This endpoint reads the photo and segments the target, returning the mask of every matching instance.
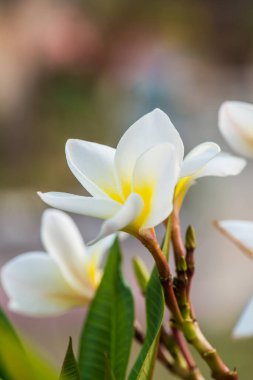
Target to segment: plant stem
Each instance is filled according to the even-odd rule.
[[[171,312],[176,323],[176,325],[181,326],[184,324],[184,319],[181,313],[177,300],[173,287],[173,279],[169,265],[166,258],[159,245],[153,230],[144,230],[141,234],[137,236],[144,246],[149,250],[153,257],[155,261],[158,270],[160,281],[164,291],[165,302],[168,308]],[[192,358],[187,346],[184,345],[184,355],[186,355],[186,349],[187,351],[187,357],[191,359],[191,364],[190,369],[193,373],[191,379],[200,380],[204,380],[198,369],[195,363]]]
[[[176,327],[172,327],[172,332],[176,342],[177,342],[177,344],[180,348],[180,350],[184,357],[189,368],[189,369],[193,369],[197,366],[196,365],[194,361],[193,358],[192,358],[184,340],[181,332]]]
[[[180,378],[184,380],[204,380],[202,376],[200,378],[198,370],[195,368],[190,369],[186,368],[179,363],[170,356],[167,353],[164,349],[163,345],[160,343],[158,347],[157,356],[158,359],[161,364],[172,373]],[[135,326],[135,338],[139,343],[143,344],[145,340],[145,337],[138,323],[136,321]]]
[[[190,305],[190,310],[191,316],[194,321],[196,320],[196,315],[190,297],[191,290],[193,277],[195,272],[195,249],[196,245],[195,238],[195,233],[192,227],[190,226],[189,226],[186,233],[186,262],[187,270],[186,272],[187,276],[186,293],[188,301]],[[194,239],[192,239],[192,234],[194,237]],[[190,239],[189,237],[190,234]]]
[[[182,331],[187,341],[192,344],[208,365],[212,372],[212,377],[216,380],[238,380],[238,375],[236,371],[230,371],[220,357],[215,349],[211,345],[205,337],[202,332],[197,322],[193,320],[192,316],[188,315],[185,319],[183,323],[179,327]],[[172,215],[172,241],[177,269],[180,262],[185,256],[185,249],[182,241],[181,234],[179,215],[177,211],[174,211]],[[191,310],[189,298],[188,300],[188,308]],[[182,301],[185,302],[185,297]],[[188,260],[189,262],[189,255]],[[189,290],[188,295],[189,297]]]
[[[159,275],[160,281],[164,291],[165,302],[167,306],[172,313],[177,323],[182,324],[183,322],[183,318],[180,311],[176,298],[173,287],[173,279],[170,268],[168,264],[167,260],[162,251],[158,243],[156,238],[150,230],[145,230],[137,236],[142,243],[149,251],[152,255],[155,261]]]
[[[172,225],[171,236],[172,240],[173,250],[176,269],[177,276],[174,280],[175,289],[176,295],[180,310],[182,314],[184,319],[188,318],[190,315],[190,309],[188,299],[188,294],[187,290],[188,284],[188,279],[186,257],[186,253],[185,248],[180,237],[181,236],[180,225],[177,221],[177,215],[175,211],[171,214]]]
[[[175,339],[175,338],[171,333],[167,332],[164,326],[162,325],[160,334],[160,338],[161,344],[163,344],[167,349],[170,353],[174,360],[178,363],[183,367],[185,368],[187,367],[187,363],[184,357],[183,356],[179,346]]]
[[[158,354],[158,359],[160,356],[160,361],[172,372],[182,378],[190,380],[204,380],[195,363],[192,358],[187,346],[186,346],[184,340],[175,338],[179,335],[174,334],[174,336],[170,335],[166,330],[164,326],[161,326],[159,347]],[[134,258],[135,270],[138,283],[141,293],[145,296],[146,289],[148,281],[148,276],[145,268],[143,277],[143,263],[138,260],[140,259]],[[136,321],[135,326],[135,337],[140,343],[144,343],[144,335],[138,323]],[[168,363],[165,355],[162,350],[162,346],[164,346],[170,354],[174,361],[174,363]],[[186,373],[187,367],[189,373]],[[141,278],[141,281],[138,280]]]

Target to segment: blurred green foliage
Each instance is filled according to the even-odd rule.
[[[0,348],[0,376],[5,380],[15,380],[19,379],[30,380],[42,380],[46,379],[51,380],[57,380],[58,377],[54,369],[36,353],[34,349],[29,348],[20,340],[11,324],[1,309],[0,310],[0,339],[1,343]]]

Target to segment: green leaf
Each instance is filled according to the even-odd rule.
[[[18,352],[20,357],[22,357],[22,363],[24,360],[24,351],[22,346],[12,326],[3,311],[0,308],[0,342],[1,340],[0,349],[0,377],[6,379],[4,380],[9,380],[13,379],[12,363],[9,357],[9,353],[13,354],[14,353]],[[17,355],[13,356],[16,357]]]
[[[152,378],[154,366],[156,358],[158,344],[159,340],[160,332],[160,328],[163,320],[164,312],[164,297],[160,282],[156,268],[155,268],[152,273],[150,280],[147,287],[146,296],[146,309],[147,327],[147,331],[144,343],[136,361],[132,369],[128,379],[131,380],[148,380]]]
[[[76,360],[74,354],[72,344],[72,340],[70,336],[68,347],[64,360],[61,372],[60,379],[58,380],[80,380],[80,375]]]
[[[79,355],[79,366],[82,380],[106,379],[110,380],[115,379],[120,380],[124,380],[126,372],[134,331],[133,327],[134,317],[134,309],[132,293],[128,286],[123,281],[121,270],[121,252],[117,238],[110,250],[103,277],[99,287],[91,305],[81,337]]]
[[[109,362],[109,359],[107,355],[105,355],[105,367],[106,365],[105,372],[105,376],[104,380],[116,380],[116,379],[113,372]]]
[[[0,308],[0,378],[7,380],[15,380],[19,379],[32,380],[36,379],[37,380],[56,380],[57,378],[56,372],[52,369],[50,365],[41,358],[36,352],[36,350],[29,348],[20,340],[8,319],[2,310]]]
[[[137,359],[130,373],[128,380],[150,380],[152,377],[157,354],[157,350],[160,336],[160,329],[163,321],[164,313],[164,296],[156,267],[155,266],[152,273],[146,289],[146,308],[147,330],[145,340]],[[168,222],[162,248],[164,254],[168,258],[170,246],[171,227],[170,218],[168,218]]]

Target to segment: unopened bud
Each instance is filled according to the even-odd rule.
[[[196,238],[194,228],[190,225],[189,225],[186,232],[186,249],[189,250],[194,250],[196,247]]]
[[[187,266],[186,261],[184,257],[181,257],[178,262],[177,265],[177,270],[183,272],[185,272],[187,270]]]

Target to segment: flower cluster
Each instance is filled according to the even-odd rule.
[[[246,165],[245,159],[223,152],[215,142],[205,142],[198,145],[185,155],[184,145],[178,132],[167,115],[158,108],[137,120],[123,135],[116,148],[81,140],[68,140],[66,144],[66,157],[69,168],[90,196],[56,192],[38,193],[41,199],[52,208],[45,210],[42,217],[41,238],[46,252],[32,252],[24,253],[6,263],[1,270],[2,284],[9,298],[9,308],[17,313],[39,316],[59,315],[73,308],[85,306],[92,301],[81,338],[79,365],[83,372],[81,379],[86,379],[87,369],[93,373],[88,379],[113,377],[118,380],[125,380],[131,344],[135,328],[135,338],[144,344],[127,380],[151,379],[156,357],[173,373],[184,379],[204,380],[187,346],[191,343],[210,369],[212,377],[217,380],[238,380],[237,371],[228,368],[200,330],[192,304],[190,290],[195,267],[194,252],[196,244],[194,230],[190,225],[187,230],[185,246],[182,238],[180,228],[180,210],[187,191],[198,178],[209,176],[233,176],[239,174]],[[156,269],[150,277],[141,261],[135,260],[135,273],[147,306],[147,340],[134,324],[134,305],[131,291],[124,282],[120,267],[121,255],[116,234],[121,231],[133,235],[145,246],[154,258]],[[219,127],[227,142],[239,153],[253,158],[253,105],[236,102],[226,102],[221,106],[219,114]],[[253,258],[253,222],[239,221],[218,221],[215,225],[246,253]],[[86,246],[75,223],[64,211],[104,219],[98,235]],[[253,299],[233,331],[236,337],[253,335]],[[70,345],[66,357],[67,373],[70,363],[77,373],[75,379],[80,379],[76,362]],[[154,227],[163,223],[166,227],[163,247],[158,242]],[[171,314],[171,336],[163,325],[165,304]],[[168,254],[170,241],[172,242],[175,265],[175,276],[173,280]],[[101,268],[102,257],[110,246],[110,251],[105,268]],[[163,353],[165,348],[171,356]],[[103,364],[108,358],[108,365]]]
[[[98,268],[102,253],[109,247],[113,233],[122,230],[136,236],[143,230],[152,228],[166,220],[174,208],[180,208],[186,192],[196,179],[207,176],[223,176],[240,174],[246,163],[244,159],[222,152],[219,146],[212,142],[205,142],[195,147],[184,158],[184,146],[180,136],[170,119],[163,111],[156,109],[137,120],[123,135],[116,148],[81,140],[68,140],[66,144],[66,159],[72,173],[91,196],[75,195],[60,192],[38,193],[42,200],[50,206],[69,212],[105,219],[99,234],[90,247],[86,247],[72,219],[63,212],[50,210],[45,211],[42,219],[41,238],[48,255],[41,252],[25,253],[7,263],[2,270],[2,281],[4,288],[10,299],[9,308],[18,312],[35,315],[48,315],[63,312],[70,308],[88,304],[98,284],[101,273]]]

